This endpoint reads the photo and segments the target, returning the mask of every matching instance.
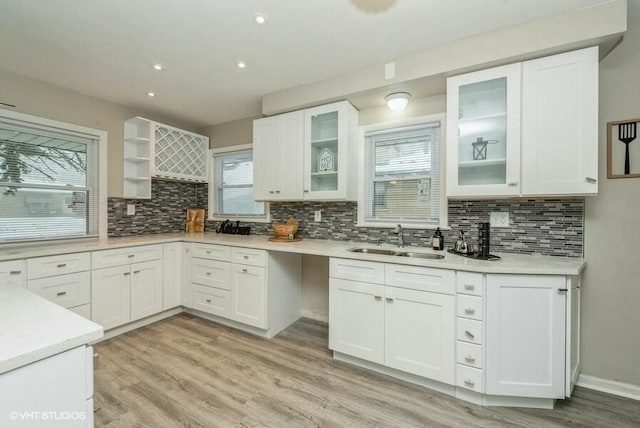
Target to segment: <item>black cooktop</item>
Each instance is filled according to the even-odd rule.
[[[469,258],[473,259],[482,260],[493,261],[498,260],[501,258],[498,256],[490,254],[487,256],[483,256],[479,253],[476,252],[472,253],[464,253],[458,252],[451,248],[447,250],[450,253]]]

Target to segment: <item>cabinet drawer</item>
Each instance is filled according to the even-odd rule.
[[[90,282],[91,275],[89,271],[38,279],[28,281],[28,289],[45,298],[66,308],[87,304],[90,302]]]
[[[151,245],[134,247],[122,248],[110,250],[96,251],[92,253],[92,263],[93,269],[97,269],[133,263],[162,259],[163,255],[163,248],[161,244],[157,245]]]
[[[456,321],[457,326],[456,329],[457,334],[456,335],[457,339],[461,341],[477,344],[483,344],[482,329],[482,322],[463,318],[457,318]]]
[[[484,292],[483,279],[483,274],[459,271],[458,271],[456,275],[456,289],[458,293],[473,295],[478,296],[483,296]]]
[[[77,313],[77,314],[82,316],[87,319],[91,320],[91,305],[89,304],[83,304],[85,305],[76,306],[68,309],[71,311]]]
[[[456,363],[471,366],[482,369],[484,368],[483,361],[483,348],[481,345],[477,345],[465,342],[457,341],[456,346]]]
[[[193,289],[193,308],[197,310],[215,315],[226,317],[229,317],[231,312],[231,291],[194,284]]]
[[[483,301],[482,297],[466,295],[457,295],[457,316],[467,318],[478,320],[483,320]]]
[[[483,370],[478,369],[463,365],[458,364],[456,368],[456,386],[472,390],[480,393],[484,393],[484,381]]]
[[[192,257],[223,261],[230,261],[230,247],[218,245],[191,243],[191,253]]]
[[[348,259],[330,258],[330,277],[335,278],[378,284],[384,284],[384,263]]]
[[[244,264],[262,267],[266,266],[266,251],[262,250],[251,249],[236,247],[231,247],[231,261],[235,263]]]
[[[90,253],[86,252],[82,253],[67,254],[27,259],[27,279],[33,279],[78,272],[91,270],[91,264]]]
[[[228,290],[230,289],[230,263],[212,260],[191,258],[191,279],[192,283]]]
[[[455,294],[455,271],[440,269],[403,265],[385,264],[385,284],[391,286],[445,294]]]
[[[9,285],[22,287],[26,286],[26,275],[25,260],[14,260],[10,261],[0,262],[0,284],[5,284]]]

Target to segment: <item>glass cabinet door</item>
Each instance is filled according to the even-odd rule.
[[[447,142],[448,196],[490,196],[515,195],[519,193],[520,104],[520,64],[506,66],[455,77],[448,79],[447,98],[447,116],[449,124]]]
[[[310,192],[327,191],[338,191],[338,177],[339,165],[338,146],[339,142],[338,135],[338,111],[332,111],[326,113],[311,115],[310,119],[311,133],[311,139],[309,143],[310,155]]]

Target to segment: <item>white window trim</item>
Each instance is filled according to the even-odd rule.
[[[208,184],[208,220],[215,221],[233,220],[257,223],[271,223],[269,202],[265,202],[265,217],[261,218],[253,217],[231,216],[215,216],[216,198],[217,193],[215,187],[214,155],[247,150],[253,150],[253,144],[244,144],[242,145],[238,145],[219,148],[209,150],[208,161],[208,173],[209,177]]]
[[[32,115],[0,109],[0,117],[58,129],[62,131],[71,131],[86,134],[95,137],[98,142],[98,239],[106,239],[108,227],[107,211],[108,205],[107,175],[108,155],[107,149],[108,145],[108,134],[106,131],[54,120]],[[97,239],[93,236],[68,239],[44,240],[40,241],[40,246],[44,243],[58,244],[66,242],[76,242],[83,239]],[[4,244],[2,245],[22,246],[30,244],[35,246],[39,241],[31,241],[32,242],[20,242]]]
[[[448,207],[445,189],[446,189],[446,173],[445,169],[446,151],[446,134],[445,113],[439,113],[433,115],[401,119],[362,126],[358,128],[358,143],[359,147],[358,168],[358,198],[357,203],[358,207],[357,211],[358,215],[356,227],[379,228],[391,228],[396,226],[386,222],[373,222],[365,220],[365,178],[367,178],[365,161],[366,145],[365,134],[369,132],[380,131],[388,129],[419,125],[431,122],[440,122],[441,141],[440,152],[440,186],[441,190],[440,205],[440,220],[438,225],[418,225],[412,224],[401,225],[409,229],[434,229],[439,228],[443,230],[449,230],[448,221]]]

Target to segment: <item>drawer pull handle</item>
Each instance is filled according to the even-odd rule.
[[[561,288],[557,290],[560,292],[568,292],[568,289],[566,288]]]
[[[66,263],[60,263],[62,264],[58,264],[57,267],[58,268],[62,268],[66,267]]]
[[[465,379],[464,381],[465,385],[467,385],[473,387],[475,384],[475,382],[469,379]]]
[[[586,182],[594,184],[597,183],[597,179],[590,177],[585,177],[585,180]]]
[[[392,298],[386,298],[385,300],[390,303],[393,303],[394,299]]]
[[[130,275],[130,272],[124,272],[123,275],[126,276]]]
[[[211,276],[212,273],[210,272],[206,272],[207,277],[208,276]]]
[[[59,296],[63,296],[67,294],[67,292],[65,291],[61,291],[63,292],[57,292],[56,295]]]
[[[136,274],[140,272],[140,270],[134,270],[133,273]]]
[[[280,191],[278,190],[275,191],[276,194],[280,194]]]
[[[245,259],[249,259],[249,256],[248,255],[244,255],[243,258]]]
[[[475,335],[469,331],[467,330],[465,330],[465,335],[470,338],[473,339],[475,338]]]
[[[211,303],[211,299],[209,298],[207,299],[206,300],[207,303]]]
[[[464,287],[465,290],[474,290],[475,288],[476,287],[472,284],[465,284]]]
[[[243,268],[242,271],[243,273],[247,273],[248,272],[246,268]]]
[[[382,298],[382,296],[376,295],[374,297],[375,300],[381,300]]]
[[[476,358],[472,356],[466,356],[465,359],[465,361],[473,363],[476,361]]]
[[[465,314],[467,314],[471,315],[475,314],[475,309],[471,308],[467,308],[464,310]]]
[[[518,182],[512,182],[508,183],[508,186],[513,187],[518,185]]]
[[[206,250],[206,254],[211,254],[211,250]]]
[[[306,189],[305,188],[304,193],[309,193],[309,191],[310,190]]]
[[[132,254],[128,255],[128,258],[132,258],[135,257],[135,254]]]
[[[16,275],[21,274],[21,270],[16,270],[14,271],[10,271],[9,274],[12,275]]]

